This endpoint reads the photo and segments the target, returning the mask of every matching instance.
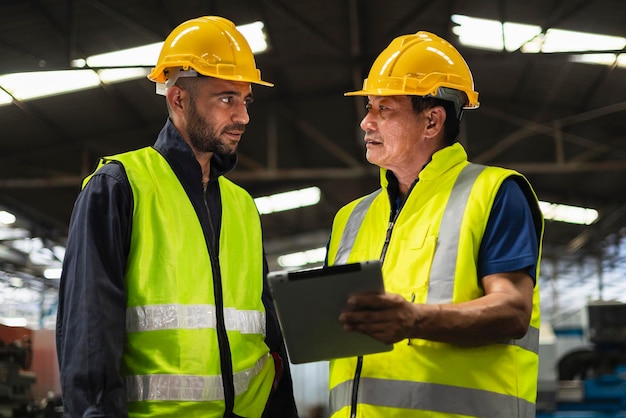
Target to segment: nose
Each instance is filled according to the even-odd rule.
[[[361,129],[365,132],[369,131],[375,128],[375,122],[374,122],[372,117],[371,116],[371,112],[368,112],[364,117],[361,122],[360,125]]]
[[[242,100],[235,108],[233,112],[232,118],[233,122],[242,124],[246,125],[249,123],[250,119],[247,106]]]

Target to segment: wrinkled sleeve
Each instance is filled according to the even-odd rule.
[[[511,177],[504,181],[496,196],[481,244],[478,263],[479,277],[483,277],[490,274],[522,270],[526,270],[536,283],[536,270],[539,251],[539,233],[536,229],[536,224],[528,201],[516,180]]]
[[[124,273],[129,242],[130,218],[132,207],[132,192],[122,168],[116,164],[108,164],[97,172],[78,196],[71,217],[60,285],[56,335],[57,348],[64,408],[66,418],[85,417],[127,417],[122,378],[120,372],[125,335],[125,313],[126,299],[124,281]]]

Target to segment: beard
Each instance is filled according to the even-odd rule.
[[[245,129],[245,125],[240,123],[234,123],[223,128],[221,132],[218,132],[218,128],[211,121],[207,122],[200,116],[194,103],[189,109],[187,131],[192,145],[197,151],[214,153],[220,156],[229,156],[235,154],[237,149],[238,143],[225,143],[220,137],[221,134],[230,130],[235,130],[243,132]]]

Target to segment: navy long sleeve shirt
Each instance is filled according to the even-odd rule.
[[[56,340],[66,418],[83,417],[127,417],[123,380],[120,374],[125,336],[126,307],[125,272],[132,225],[133,195],[122,165],[110,163],[98,170],[78,196],[71,218],[66,252],[60,286]],[[201,169],[192,151],[180,136],[173,124],[168,120],[153,147],[167,160],[185,189],[205,231],[209,231],[208,222],[212,223],[219,234],[222,209],[217,178],[232,169],[236,162],[236,157],[221,157],[214,155],[211,162],[211,179],[205,190],[209,211],[204,206]],[[266,343],[272,352],[279,353],[283,360],[283,373],[277,388],[272,394],[263,417],[297,417],[289,365],[275,310],[266,281],[264,281],[263,302],[266,309]],[[219,241],[217,236],[207,240],[214,247]],[[267,263],[264,256],[264,278],[267,272]]]

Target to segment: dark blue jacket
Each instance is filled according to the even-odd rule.
[[[65,414],[65,418],[84,417],[126,417],[127,413],[123,382],[120,372],[124,345],[126,313],[125,271],[132,226],[133,198],[131,188],[122,165],[108,163],[95,174],[77,198],[70,222],[68,240],[60,286],[56,336]],[[191,149],[182,138],[169,119],[158,136],[154,148],[164,156],[186,191],[206,234],[213,235],[208,237],[209,250],[217,256],[222,209],[217,178],[233,169],[236,163],[236,156],[224,157],[213,155],[209,183],[203,193],[201,168]],[[263,302],[266,309],[266,342],[272,352],[278,353],[282,357],[283,373],[277,388],[270,397],[264,417],[297,417],[289,365],[274,306],[266,282],[264,282]],[[223,376],[226,404],[232,403],[232,376]],[[230,370],[230,353],[221,353],[222,370]],[[269,270],[264,256],[264,278]],[[204,192],[210,209],[204,206]],[[226,412],[225,417],[236,417]]]

